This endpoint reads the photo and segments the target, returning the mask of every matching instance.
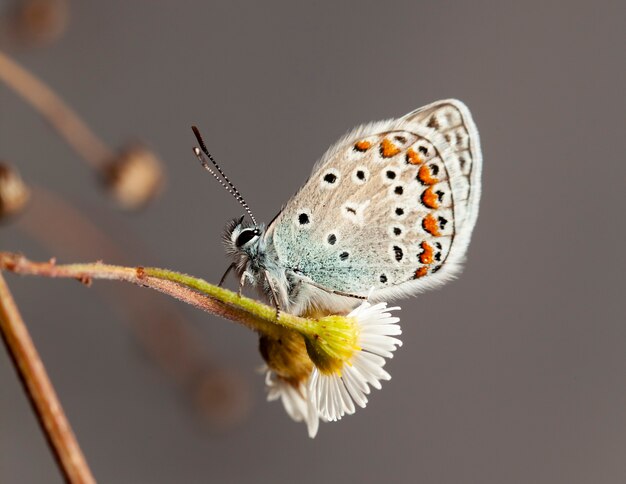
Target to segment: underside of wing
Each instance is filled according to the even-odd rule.
[[[459,101],[449,100],[432,104],[399,119],[370,124],[357,128],[331,147],[316,166],[310,178],[269,227],[268,237],[282,263],[324,288],[360,295],[370,295],[375,300],[415,293],[443,282],[459,271],[476,218],[480,193],[481,158],[478,134],[467,108]]]
[[[481,185],[482,156],[478,131],[470,113],[463,102],[453,99],[438,101],[418,109],[404,116],[403,119],[413,124],[425,126],[442,135],[449,148],[449,156],[446,160],[446,164],[450,166],[455,165],[455,171],[462,173],[463,177],[458,181],[460,195],[455,202],[458,204],[457,211],[460,223],[469,227],[470,232],[475,224],[478,213]]]

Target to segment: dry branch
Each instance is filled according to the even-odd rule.
[[[0,272],[0,330],[5,344],[40,423],[59,465],[67,481],[71,483],[82,484],[96,483],[92,475],[46,372],[45,369],[2,274]]]

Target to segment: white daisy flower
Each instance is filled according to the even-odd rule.
[[[346,356],[323,371],[315,366],[311,374],[296,387],[279,376],[268,367],[266,375],[266,383],[269,389],[268,400],[272,401],[280,398],[289,416],[296,421],[306,421],[310,438],[317,434],[320,419],[324,421],[335,421],[340,419],[346,414],[352,414],[356,410],[355,403],[364,409],[368,401],[367,396],[370,392],[370,386],[380,390],[382,380],[390,380],[390,376],[383,368],[386,362],[384,358],[391,358],[396,348],[402,345],[401,341],[393,336],[400,336],[399,318],[391,316],[390,311],[399,309],[398,307],[388,308],[386,302],[373,305],[368,302],[364,302],[345,318],[356,322],[355,340],[351,343],[347,337],[346,342],[340,353]]]
[[[308,388],[306,380],[300,383],[298,388],[294,387],[292,384],[281,378],[274,372],[268,368],[265,368],[266,372],[265,382],[268,388],[267,401],[274,401],[280,398],[287,413],[296,422],[304,421],[307,425],[308,432],[310,439],[316,436],[319,426],[319,417],[312,400],[308,396]]]
[[[308,382],[309,394],[319,415],[323,420],[334,421],[341,419],[345,414],[352,414],[355,410],[355,403],[363,409],[368,401],[367,396],[370,392],[369,386],[380,389],[382,380],[388,380],[392,377],[383,368],[386,362],[384,358],[391,358],[396,348],[402,345],[401,341],[394,337],[401,334],[401,329],[398,324],[399,318],[391,316],[390,311],[400,309],[399,307],[387,308],[386,302],[373,305],[368,302],[364,302],[347,316],[356,319],[358,328],[357,339],[357,348],[353,353],[351,359],[347,360],[339,370],[327,374],[315,367]]]

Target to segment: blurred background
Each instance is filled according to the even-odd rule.
[[[255,334],[135,286],[97,282],[89,289],[74,281],[6,276],[98,482],[130,483],[217,482],[624,483],[626,479],[626,342],[624,189],[626,180],[624,2],[293,2],[121,1],[1,0],[0,5],[0,50],[44,82],[93,130],[95,140],[78,129],[72,149],[49,124],[66,120],[53,104],[47,121],[4,82],[0,82],[0,160],[18,169],[31,194],[21,213],[2,218],[0,250],[20,251],[32,258],[163,266],[217,281],[228,264],[220,240],[223,224],[243,210],[199,167],[192,153],[191,123],[199,124],[210,149],[240,189],[259,218],[268,221],[306,179],[316,159],[342,134],[360,123],[398,116],[437,99],[455,96],[468,104],[478,125],[484,150],[484,193],[478,222],[463,276],[442,288],[402,302],[403,346],[386,366],[394,378],[371,396],[368,407],[336,424],[323,424],[315,441],[307,438],[305,426],[291,421],[279,403],[266,403]],[[0,351],[0,481],[4,483],[58,483],[62,480],[5,351]],[[3,77],[10,71],[4,58]]]

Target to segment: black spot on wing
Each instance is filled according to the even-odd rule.
[[[332,184],[334,184],[337,179],[337,177],[335,174],[331,173],[327,173],[324,177],[324,181],[327,183]]]

